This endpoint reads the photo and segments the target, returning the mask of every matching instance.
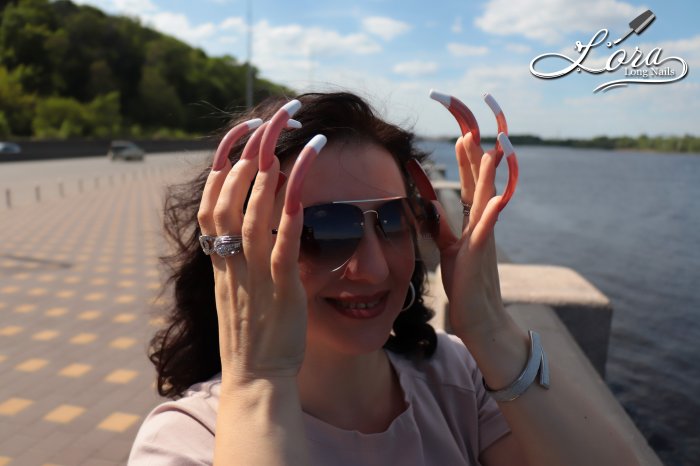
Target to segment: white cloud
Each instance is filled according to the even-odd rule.
[[[461,16],[457,16],[453,24],[451,29],[453,33],[457,34],[461,33],[463,29],[462,26],[462,20]]]
[[[146,23],[152,26],[159,31],[172,35],[192,44],[201,45],[202,41],[213,36],[218,29],[216,25],[210,22],[201,24],[195,26],[190,24],[189,19],[183,14],[167,12],[160,12],[155,14],[146,16]]]
[[[225,19],[221,22],[219,27],[223,30],[230,29],[244,31],[247,27],[247,23],[243,18],[239,17],[230,17]]]
[[[417,60],[399,63],[393,66],[393,72],[397,74],[413,77],[433,74],[437,71],[438,67],[437,63]]]
[[[583,33],[582,41],[587,40],[600,28],[626,27],[628,23],[647,8],[615,0],[591,0],[584,5],[577,5],[567,0],[547,0],[544,5],[542,0],[522,0],[515,2],[508,0],[489,0],[482,15],[474,20],[477,26],[488,33],[498,35],[521,35],[534,40],[552,44],[562,41],[564,36],[572,32]]]
[[[365,30],[371,34],[378,36],[387,41],[391,40],[397,36],[405,33],[411,29],[411,26],[406,23],[386,17],[367,17],[362,20],[362,25]]]
[[[531,47],[523,44],[511,43],[509,43],[504,46],[506,50],[511,52],[520,54],[529,53],[532,51]]]
[[[484,46],[475,46],[466,44],[454,43],[448,43],[447,48],[452,55],[458,57],[479,56],[488,54],[488,48]]]

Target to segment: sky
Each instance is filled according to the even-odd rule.
[[[700,134],[700,3],[695,0],[591,0],[586,2],[567,0],[400,0],[326,0],[322,2],[265,0],[78,0],[110,13],[136,17],[144,24],[204,50],[210,56],[231,55],[241,62],[247,62],[249,27],[252,23],[252,61],[264,78],[286,85],[298,92],[338,90],[351,90],[368,98],[383,116],[423,136],[457,136],[459,127],[444,107],[427,97],[431,88],[453,95],[469,106],[479,121],[482,134],[495,135],[497,124],[481,96],[491,92],[505,113],[511,134],[533,134],[550,138],[616,136]],[[556,73],[581,57],[575,42],[588,45],[601,28],[610,31],[599,45],[590,47],[581,65],[595,71],[610,63],[614,70],[597,73],[575,71],[553,79],[537,78],[531,71],[531,61],[539,55],[556,53],[569,58],[546,56],[534,66],[538,73]],[[683,61],[687,66],[686,78],[665,84],[631,84],[594,93],[596,86],[619,79],[675,79],[683,73]],[[618,45],[605,46],[630,30],[630,22],[648,9],[656,19],[639,34],[634,32]],[[644,77],[626,75],[664,69],[675,75]],[[633,62],[636,47],[641,58]],[[631,63],[619,65],[620,58]]]

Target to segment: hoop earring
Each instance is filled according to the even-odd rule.
[[[411,298],[409,303],[401,309],[401,312],[408,310],[414,303],[416,298],[416,291],[414,286],[412,282],[409,282],[409,287],[411,294]]]

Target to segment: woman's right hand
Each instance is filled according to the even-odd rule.
[[[298,264],[299,244],[303,220],[300,198],[300,189],[310,161],[317,153],[304,150],[297,160],[288,184],[284,208],[276,237],[272,233],[275,192],[280,174],[279,161],[267,147],[265,139],[273,138],[272,148],[282,128],[290,116],[284,108],[278,111],[277,126],[274,117],[267,128],[261,126],[250,139],[241,159],[232,168],[230,163],[215,163],[204,188],[198,219],[203,234],[214,236],[231,235],[242,235],[243,251],[223,258],[212,251],[222,371],[222,380],[247,381],[261,378],[296,377],[304,356],[306,327],[306,295],[300,279]],[[254,179],[254,186],[244,215],[243,210],[247,192]]]

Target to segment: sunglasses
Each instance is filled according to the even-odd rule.
[[[381,241],[386,245],[396,250],[403,251],[410,246],[414,233],[423,238],[434,238],[439,228],[439,216],[433,204],[420,198],[412,199],[401,197],[394,198],[341,201],[311,206],[303,209],[303,224],[300,253],[301,260],[308,263],[319,269],[334,271],[341,269],[351,258],[362,240],[366,228],[374,228]],[[375,203],[383,201],[371,209],[363,209],[360,204]]]

